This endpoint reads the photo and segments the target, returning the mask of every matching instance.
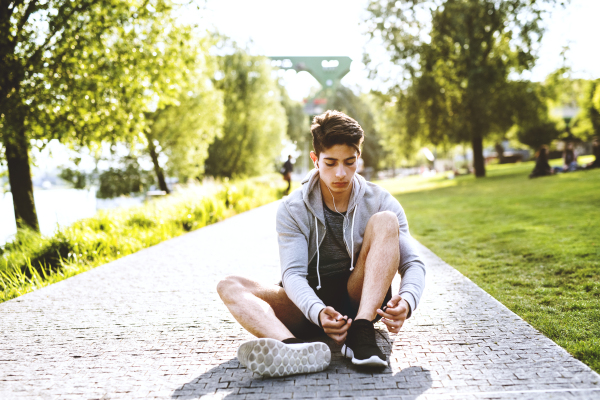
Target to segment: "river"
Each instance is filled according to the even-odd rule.
[[[56,230],[58,226],[67,226],[80,219],[93,216],[97,210],[102,209],[141,204],[142,198],[123,198],[103,200],[97,199],[95,190],[57,189],[46,190],[42,189],[34,189],[34,197],[41,233],[45,235],[52,235]],[[16,231],[16,226],[11,192],[0,194],[0,246],[13,238]]]

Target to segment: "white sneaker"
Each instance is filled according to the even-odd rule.
[[[321,342],[299,343],[288,344],[274,339],[266,338],[261,338],[248,341],[242,344],[238,349],[237,355],[241,364],[252,371],[267,377],[278,377],[296,374],[320,372],[327,368],[331,361],[331,353],[327,344]]]

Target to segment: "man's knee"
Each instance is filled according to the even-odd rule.
[[[222,300],[226,302],[227,301],[239,295],[242,291],[246,289],[245,278],[237,276],[228,276],[221,280],[217,285],[217,291]]]
[[[383,211],[375,214],[371,217],[368,223],[371,227],[374,234],[381,234],[398,236],[399,226],[398,220],[396,214],[391,211]]]

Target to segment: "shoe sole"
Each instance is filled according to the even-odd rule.
[[[374,355],[367,359],[362,360],[354,358],[354,354],[352,350],[344,344],[341,350],[342,354],[346,357],[351,359],[353,364],[362,366],[377,367],[387,367],[388,365],[387,361],[383,360],[377,356]]]
[[[278,340],[266,338],[251,340],[242,344],[238,349],[237,355],[240,363],[252,371],[266,377],[278,377],[296,374],[311,373],[322,371],[328,367],[331,361],[331,352],[328,346],[324,343],[319,342],[294,344],[286,344]]]

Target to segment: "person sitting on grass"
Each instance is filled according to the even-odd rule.
[[[600,141],[598,137],[594,137],[592,143],[592,152],[595,157],[594,161],[589,163],[586,165],[586,169],[600,168]]]
[[[313,119],[311,128],[314,150],[310,154],[315,167],[304,180],[300,189],[294,191],[280,203],[276,217],[282,281],[279,285],[264,285],[244,277],[230,276],[219,282],[217,291],[234,318],[248,331],[258,338],[244,343],[238,349],[239,362],[252,371],[268,377],[320,371],[328,367],[332,353],[326,343],[305,341],[324,332],[339,345],[343,345],[340,352],[354,364],[375,367],[386,367],[388,361],[376,343],[374,323],[380,319],[391,333],[398,333],[404,322],[416,309],[424,289],[425,267],[416,250],[403,209],[395,198],[383,188],[367,181],[356,172],[364,132],[355,120],[338,111],[328,111]],[[398,271],[402,277],[399,294],[392,294],[390,284]]]
[[[554,172],[548,161],[548,155],[549,153],[548,146],[542,145],[539,149],[536,155],[536,163],[534,169],[529,176],[529,178],[533,178],[543,176],[552,175]]]
[[[568,141],[566,144],[565,148],[563,152],[563,167],[554,167],[554,173],[569,172],[576,171],[579,167],[577,162],[577,158],[575,154],[573,142]]]

